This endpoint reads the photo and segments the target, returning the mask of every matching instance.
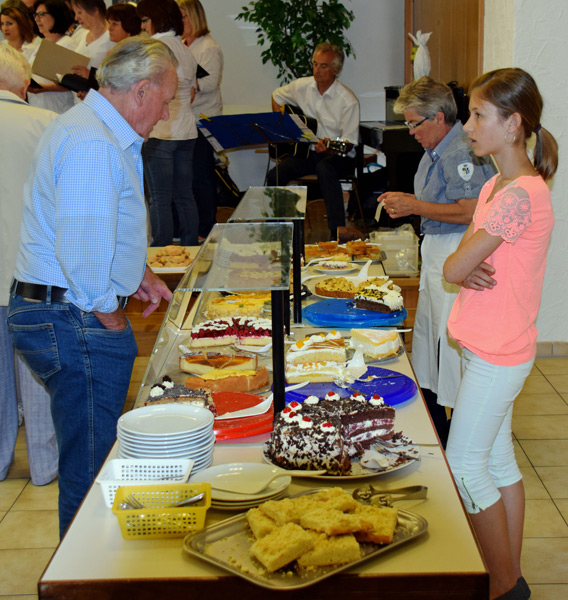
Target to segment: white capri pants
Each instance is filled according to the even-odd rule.
[[[522,476],[515,459],[511,427],[513,404],[531,370],[534,360],[515,366],[502,366],[491,364],[464,348],[462,359],[463,374],[452,418],[446,453],[457,486],[468,513],[474,514],[495,504],[502,497],[498,488],[509,486],[521,480]]]

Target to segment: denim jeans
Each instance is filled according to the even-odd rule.
[[[165,246],[172,243],[173,235],[173,204],[175,204],[179,219],[181,244],[186,246],[197,245],[199,219],[198,212],[192,189],[192,168],[195,139],[185,140],[165,140],[151,138],[142,146],[142,155],[144,163],[144,172],[149,195],[150,219],[153,239],[152,246]]]
[[[128,389],[137,347],[130,324],[124,330],[114,331],[105,329],[94,314],[84,312],[66,301],[53,303],[30,301],[18,296],[12,296],[9,306],[8,321],[14,345],[31,368],[47,387],[51,398],[51,408],[59,449],[59,510],[60,534],[64,533],[116,438],[116,423],[122,412]]]

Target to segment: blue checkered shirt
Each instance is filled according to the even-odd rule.
[[[34,153],[30,175],[25,185],[21,241],[14,276],[19,281],[69,288],[65,295],[69,301],[84,311],[112,312],[118,307],[117,296],[129,296],[138,289],[144,274],[146,257],[146,213],[143,190],[141,148],[143,141],[108,100],[92,89],[85,100],[57,118],[47,129]]]

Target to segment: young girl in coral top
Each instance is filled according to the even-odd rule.
[[[464,126],[477,156],[493,155],[500,173],[484,185],[480,195],[473,220],[456,252],[449,256],[444,267],[445,280],[462,286],[448,321],[448,332],[463,348],[463,371],[447,447],[447,456],[457,485],[479,540],[490,574],[490,599],[529,599],[530,590],[521,573],[520,561],[524,515],[524,491],[521,474],[515,460],[511,429],[513,403],[534,363],[537,334],[535,323],[539,306],[550,237],[554,223],[550,194],[546,181],[553,176],[557,166],[557,145],[552,135],[541,126],[542,98],[532,77],[521,69],[507,68],[488,73],[475,80],[470,89],[470,118]],[[528,157],[526,143],[535,134],[534,162]]]

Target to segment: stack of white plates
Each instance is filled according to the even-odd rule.
[[[259,463],[231,463],[216,466],[205,469],[196,474],[194,469],[190,478],[190,482],[200,483],[207,482],[212,485],[211,496],[211,507],[220,510],[229,510],[240,511],[255,507],[268,500],[274,500],[279,498],[284,495],[291,482],[291,476],[286,476],[280,477],[269,483],[265,489],[258,493],[254,494],[247,494],[230,492],[219,490],[214,487],[216,478],[220,481],[236,469],[242,470],[246,473],[247,468],[254,469],[259,466],[266,466]]]
[[[189,458],[194,460],[193,473],[208,467],[212,464],[215,439],[213,428],[214,415],[207,409],[191,405],[163,404],[164,405],[148,406],[133,410],[121,416],[117,424],[118,458],[129,459],[176,459]]]

